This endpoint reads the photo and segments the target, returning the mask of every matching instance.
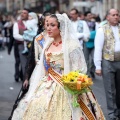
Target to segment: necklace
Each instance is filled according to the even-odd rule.
[[[59,43],[53,42],[53,45],[57,47],[59,44],[62,44],[62,40],[58,42]]]

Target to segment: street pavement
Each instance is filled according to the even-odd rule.
[[[3,51],[0,51],[0,120],[7,120],[9,115],[10,115],[11,109],[12,111],[12,107],[17,96],[21,86],[21,82],[17,83],[14,80],[14,62],[15,64],[14,60],[13,53],[12,51],[11,55],[9,55],[7,54],[7,50]]]
[[[0,120],[7,120],[11,112],[12,108],[12,107],[17,96],[21,87],[21,82],[16,83],[14,80],[14,62],[15,64],[14,60],[13,51],[10,56],[9,54],[8,56],[7,51],[8,50],[3,50],[5,51],[0,51]],[[105,93],[103,83],[103,81],[101,77],[96,76],[96,78],[97,79],[93,80],[94,84],[93,87],[92,85],[93,91],[101,107],[106,118],[107,120],[107,113],[106,104]]]

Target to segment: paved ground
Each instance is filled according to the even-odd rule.
[[[14,80],[14,58],[12,53],[10,56],[8,55],[6,50],[4,51],[0,51],[0,120],[7,120],[7,119],[10,114],[10,112],[12,108],[12,106],[16,98],[21,86],[21,83],[16,83]]]
[[[13,52],[10,56],[8,55],[6,50],[4,51],[0,51],[0,120],[7,120],[10,114],[12,107],[17,96],[21,86],[21,82],[17,83],[14,80],[14,61]],[[93,90],[100,105],[101,105],[101,109],[102,108],[105,115],[106,116],[107,116],[106,103],[105,94],[103,84],[102,78],[100,77],[95,77],[98,79],[94,80]]]

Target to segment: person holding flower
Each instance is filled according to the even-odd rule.
[[[90,91],[87,92],[79,95],[80,106],[76,107],[72,106],[73,95],[72,95],[65,90],[63,84],[62,80],[62,75],[68,74],[72,71],[79,70],[84,74],[86,73],[87,69],[83,53],[80,45],[79,42],[75,36],[73,28],[69,19],[67,15],[65,14],[55,14],[57,15],[52,14],[49,18],[48,20],[47,27],[47,32],[49,36],[51,39],[47,40],[46,44],[44,46],[39,63],[39,68],[36,70],[37,74],[35,74],[34,79],[33,85],[34,89],[27,95],[26,99],[27,105],[28,103],[27,108],[23,116],[22,120],[72,120],[105,120],[104,116],[101,109],[96,100],[92,92]]]

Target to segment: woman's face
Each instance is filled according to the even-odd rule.
[[[57,18],[53,18],[51,16],[48,20],[47,25],[47,32],[49,36],[49,37],[53,37],[54,38],[60,36],[60,31],[58,27],[58,23],[56,19]]]

